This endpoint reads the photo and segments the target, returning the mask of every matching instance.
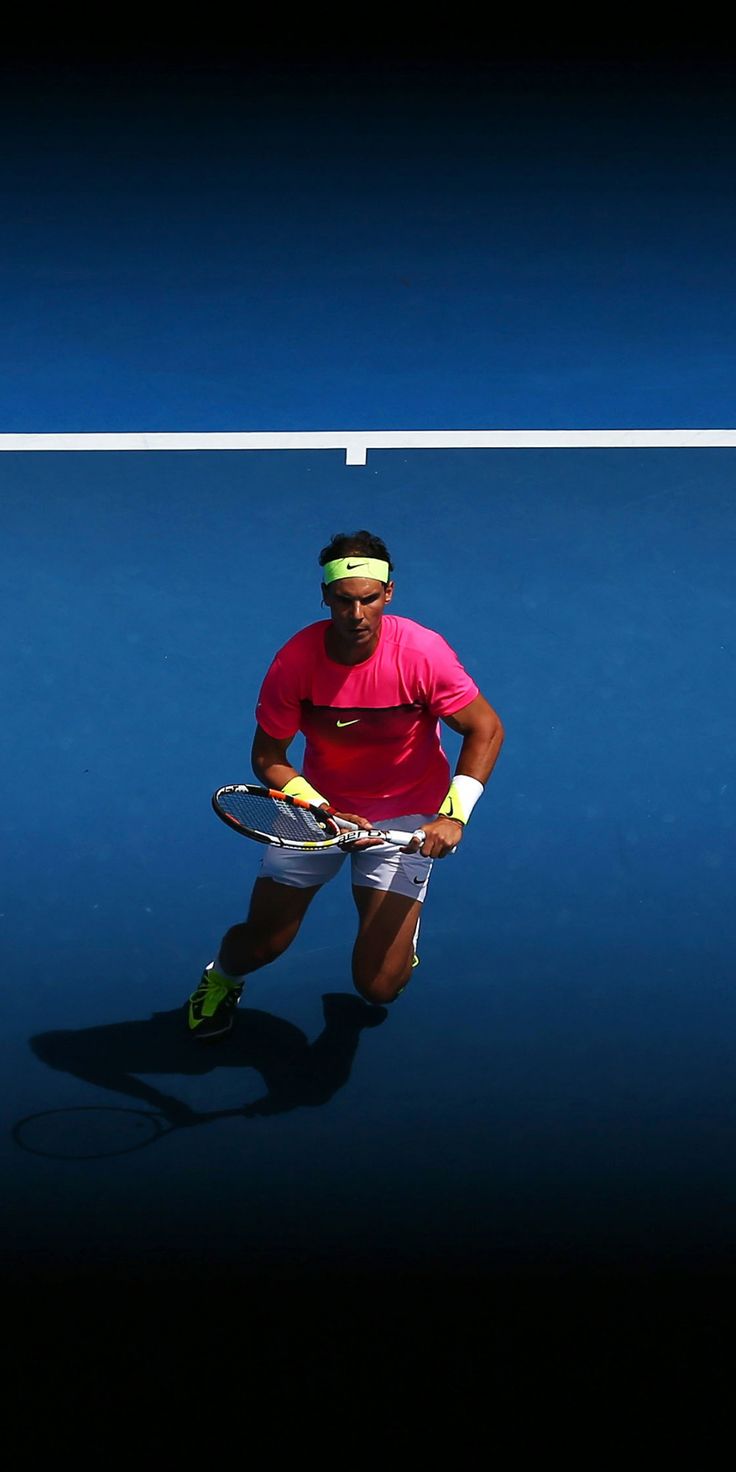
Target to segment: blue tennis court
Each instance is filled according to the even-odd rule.
[[[0,454],[6,696],[4,718],[5,1179],[4,1256],[21,1338],[46,1335],[48,1371],[91,1347],[114,1383],[138,1360],[164,1396],[186,1394],[186,1366],[234,1341],[229,1305],[245,1336],[232,1353],[254,1386],[280,1374],[315,1398],[328,1386],[360,1403],[360,1352],[379,1357],[388,1387],[407,1363],[453,1407],[494,1379],[500,1393],[553,1380],[556,1367],[596,1392],[627,1362],[674,1385],[706,1368],[718,1388],[734,1368],[725,1328],[732,1304],[734,945],[734,449],[373,450],[356,466],[339,451],[89,452]],[[245,103],[234,72],[185,87],[174,74],[139,94],[128,76],[108,95],[91,72],[74,105],[28,78],[9,97],[18,117],[36,100],[14,164],[29,191],[7,243],[15,372],[2,433],[507,427],[732,426],[733,294],[727,282],[734,204],[713,186],[734,126],[725,96],[692,72],[690,126],[717,151],[679,150],[673,84],[663,77],[626,115],[615,74],[592,116],[589,83],[563,95],[537,71],[510,155],[492,142],[520,105],[515,73],[490,98],[475,72],[447,121],[419,72],[380,91],[361,81],[362,130],[338,82],[324,94],[268,74]],[[506,745],[458,855],[435,866],[421,932],[421,967],[380,1026],[362,1026],[348,1005],[354,913],[346,875],[320,893],[289,953],[250,980],[236,1031],[219,1047],[193,1047],[182,1006],[226,927],[243,917],[261,853],[216,823],[208,799],[220,783],[247,780],[257,687],[277,647],[321,614],[317,552],[333,533],[361,525],[385,538],[397,569],[394,611],[442,632],[505,722]],[[138,149],[152,128],[159,152]]]

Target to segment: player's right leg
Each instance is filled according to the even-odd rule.
[[[225,1035],[233,1026],[236,1008],[242,994],[245,976],[277,959],[293,941],[310,904],[321,885],[295,886],[261,876],[255,881],[247,921],[232,926],[223,938],[217,958],[205,968],[198,987],[189,999],[187,1017],[190,1033],[205,1040]]]

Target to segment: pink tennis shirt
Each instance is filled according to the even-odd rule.
[[[256,709],[257,722],[267,734],[283,741],[303,731],[306,742],[303,770],[306,778],[339,811],[356,812],[374,822],[403,814],[436,813],[450,786],[450,766],[441,744],[438,718],[459,711],[475,698],[479,689],[440,634],[406,618],[385,614],[381,620],[379,644],[370,658],[356,665],[341,664],[328,657],[325,644],[329,621],[316,622],[297,633],[277,653],[264,679]]]

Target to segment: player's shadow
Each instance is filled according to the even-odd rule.
[[[243,1111],[248,1116],[276,1115],[304,1106],[323,1106],[347,1083],[362,1030],[379,1025],[388,1016],[386,1009],[368,1005],[352,994],[333,993],[322,996],[324,1029],[312,1043],[297,1025],[267,1012],[245,1007],[238,1013],[233,1031],[225,1038],[202,1043],[186,1030],[182,1009],[155,1013],[148,1019],[38,1034],[29,1040],[33,1053],[47,1066],[144,1103],[162,1112],[172,1124],[187,1123],[188,1105],[156,1088],[137,1075],[204,1075],[219,1068],[252,1069],[261,1075],[267,1092]]]

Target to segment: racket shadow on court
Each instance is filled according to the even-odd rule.
[[[34,1055],[47,1066],[136,1101],[133,1109],[116,1103],[44,1111],[19,1120],[11,1130],[16,1143],[30,1152],[55,1158],[96,1158],[125,1153],[151,1143],[175,1129],[191,1127],[228,1117],[263,1118],[299,1108],[325,1106],[348,1081],[362,1030],[380,1025],[388,1016],[386,1008],[368,1006],[352,994],[328,993],[322,997],[324,1028],[312,1043],[300,1028],[285,1019],[257,1009],[243,1008],[229,1037],[207,1044],[191,1038],[183,1024],[181,1008],[153,1014],[149,1019],[38,1034],[28,1040]],[[262,1097],[240,1108],[200,1112],[145,1081],[139,1074],[202,1076],[221,1068],[254,1070],[262,1076],[266,1091]]]

